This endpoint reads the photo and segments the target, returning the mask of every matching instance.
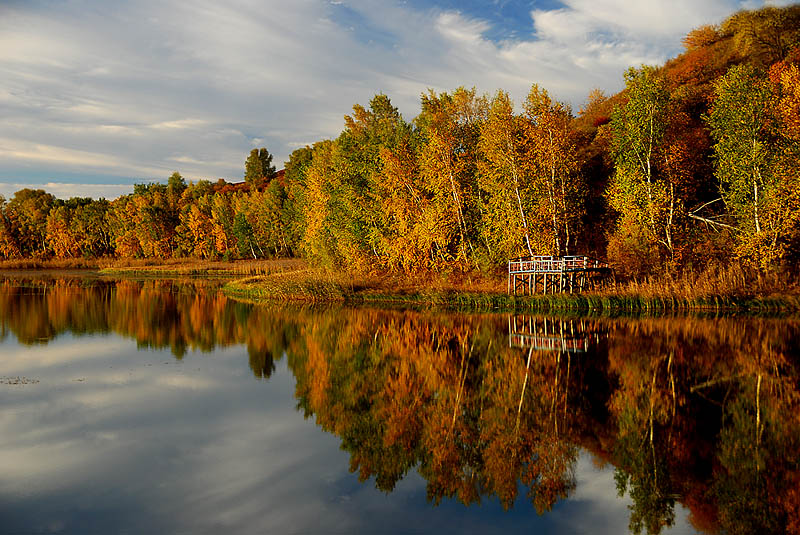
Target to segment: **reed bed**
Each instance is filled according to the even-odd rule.
[[[269,300],[319,302],[329,301],[408,306],[429,306],[474,309],[514,310],[602,311],[608,313],[634,312],[639,313],[659,313],[671,310],[719,310],[769,312],[800,309],[800,290],[778,274],[764,274],[737,266],[699,273],[686,272],[677,277],[666,276],[638,281],[612,282],[595,292],[580,294],[557,294],[514,296],[505,294],[506,282],[505,277],[468,274],[444,276],[425,274],[413,277],[394,274],[353,275],[306,268],[246,278],[228,283],[223,289],[232,296],[258,301]]]
[[[511,296],[506,294],[506,277],[504,273],[485,274],[477,273],[422,273],[413,275],[394,273],[356,274],[312,268],[302,259],[218,261],[194,259],[107,259],[24,259],[0,261],[0,270],[100,270],[100,274],[148,277],[202,277],[235,279],[223,286],[227,294],[241,299],[310,302],[344,302],[407,306],[432,306],[476,309],[657,312],[671,310],[731,310],[769,312],[800,309],[800,287],[790,273],[765,272],[734,264],[698,272],[687,270],[678,275],[666,274],[638,280],[614,281],[590,293]]]
[[[306,265],[305,261],[297,259],[244,260],[232,261],[215,261],[196,259],[113,259],[100,262],[99,266],[104,274],[114,274],[164,276],[176,275],[187,276],[211,276],[215,275],[226,276],[245,276],[268,275],[285,271],[295,270]]]
[[[68,270],[91,269],[98,269],[100,265],[98,260],[93,259],[73,258],[68,259],[18,259],[0,260],[0,270]]]

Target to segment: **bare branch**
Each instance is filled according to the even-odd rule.
[[[701,217],[696,215],[692,213],[688,213],[687,216],[693,219],[699,220],[708,224],[715,227],[721,227],[730,229],[736,231],[736,227],[722,223],[720,223],[710,219]]]

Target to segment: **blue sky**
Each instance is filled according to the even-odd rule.
[[[761,7],[764,0],[493,0],[230,0],[147,0],[127,1],[95,0],[0,1],[0,194],[8,197],[21,187],[44,187],[59,196],[83,195],[113,197],[131,191],[133,183],[165,179],[176,169],[189,179],[242,178],[244,161],[251,148],[267,146],[279,166],[295,148],[337,135],[354,103],[366,104],[378,91],[388,95],[409,121],[419,110],[419,95],[429,88],[441,91],[474,86],[482,93],[505,89],[519,102],[535,82],[577,110],[593,87],[612,93],[621,89],[623,70],[632,65],[660,63],[681,51],[680,39],[695,26],[719,22],[737,9]]]

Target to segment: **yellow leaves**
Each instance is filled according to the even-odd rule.
[[[797,142],[800,142],[800,70],[796,64],[785,65],[781,63],[775,65],[770,73],[772,79],[780,85],[780,98],[777,111],[782,123],[783,129],[783,134],[787,137]]]
[[[691,51],[700,48],[706,47],[717,41],[720,37],[718,28],[714,25],[704,25],[690,31],[682,41],[683,44],[687,51]]]
[[[188,232],[188,237],[190,241],[191,252],[194,257],[207,258],[211,255],[213,249],[208,246],[208,237],[213,234],[213,226],[210,217],[205,213],[195,204],[193,203],[186,214],[184,225]]]
[[[306,229],[303,243],[306,253],[313,258],[325,258],[327,246],[326,220],[328,215],[328,203],[329,199],[328,184],[334,171],[331,165],[332,155],[334,147],[330,140],[314,145],[314,157],[306,175],[307,190],[306,195]]]

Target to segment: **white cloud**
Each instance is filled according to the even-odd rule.
[[[490,92],[502,87],[521,100],[535,81],[557,97],[578,106],[594,86],[614,92],[622,86],[622,74],[629,65],[660,62],[679,51],[681,37],[694,26],[717,22],[746,3],[735,0],[640,0],[564,0],[560,9],[531,11],[530,33],[502,43],[485,38],[491,23],[454,12],[438,10],[415,10],[395,0],[353,0],[345,3],[320,0],[253,0],[184,2],[153,0],[118,5],[89,0],[83,4],[22,2],[0,9],[0,175],[20,177],[6,182],[29,182],[28,176],[47,174],[60,183],[59,173],[116,176],[131,182],[152,179],[165,180],[176,168],[189,179],[242,176],[244,159],[255,144],[269,147],[279,167],[294,148],[337,135],[354,102],[365,104],[374,94],[384,91],[410,120],[419,111],[419,95],[427,89],[450,90],[462,85]]]

